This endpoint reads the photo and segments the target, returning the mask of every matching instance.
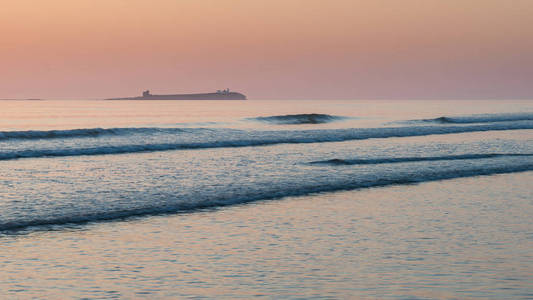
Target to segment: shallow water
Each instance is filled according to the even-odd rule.
[[[0,258],[5,276],[0,282],[0,288],[6,296],[19,296],[47,298],[110,297],[132,298],[189,297],[197,296],[230,298],[260,296],[290,298],[465,298],[531,298],[532,261],[531,214],[533,210],[532,172],[523,173],[449,180],[405,186],[395,186],[284,199],[169,216],[153,217],[56,229],[57,231],[35,232],[20,236],[5,236],[0,239],[4,247]]]
[[[533,298],[531,287],[533,193],[530,186],[533,167],[533,102],[525,101],[169,101],[0,101],[0,239],[4,266],[0,291],[14,297],[167,297],[204,296],[249,297],[257,295],[287,297],[449,298]]]

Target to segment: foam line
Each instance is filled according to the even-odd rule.
[[[242,188],[232,192],[222,193],[202,199],[195,194],[193,199],[176,199],[173,204],[167,203],[157,206],[148,206],[140,208],[109,211],[100,211],[86,213],[82,210],[73,215],[53,216],[49,217],[37,216],[32,219],[19,220],[0,222],[0,231],[9,231],[20,230],[30,227],[39,226],[81,224],[91,222],[116,220],[133,217],[187,212],[201,209],[241,204],[255,201],[275,199],[294,196],[303,196],[323,192],[329,192],[395,185],[411,184],[450,179],[477,176],[521,172],[533,170],[533,162],[521,164],[478,167],[462,169],[448,169],[444,170],[434,169],[427,169],[415,172],[399,172],[395,174],[380,177],[358,178],[346,178],[319,184],[304,180],[296,186],[287,185],[282,190],[278,185]]]
[[[474,132],[533,129],[533,121],[516,122],[460,126],[421,126],[399,127],[367,128],[334,129],[314,130],[278,131],[249,131],[229,129],[187,129],[191,130],[203,130],[207,132],[194,131],[193,139],[189,135],[181,141],[170,143],[156,143],[117,145],[111,145],[88,147],[49,148],[45,149],[29,149],[0,151],[0,160],[8,160],[22,158],[57,157],[70,156],[116,154],[175,150],[184,149],[200,149],[230,147],[238,147],[261,146],[280,144],[316,143],[335,142],[381,138],[391,138],[451,134]]]

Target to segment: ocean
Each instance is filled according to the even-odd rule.
[[[7,298],[306,298],[356,299],[533,298],[533,101],[386,100],[156,101],[45,100],[41,101],[0,101],[0,277],[0,294]]]

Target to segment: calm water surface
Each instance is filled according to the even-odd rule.
[[[0,293],[8,298],[118,298],[249,297],[286,298],[533,298],[533,221],[533,101],[325,101],[0,101],[0,229],[1,259]]]

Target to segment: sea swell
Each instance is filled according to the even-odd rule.
[[[525,153],[489,153],[485,154],[473,154],[451,155],[442,156],[422,157],[409,157],[387,158],[365,159],[333,159],[309,162],[310,164],[317,165],[362,165],[385,164],[397,163],[416,162],[438,161],[453,160],[463,160],[482,159],[506,157],[532,157],[533,154]]]
[[[287,125],[312,124],[320,124],[333,122],[337,121],[341,121],[347,119],[347,117],[340,116],[336,116],[325,114],[318,114],[314,113],[312,114],[305,114],[283,115],[252,118],[248,120],[253,120],[272,124]]]
[[[406,122],[408,123],[429,123],[452,124],[462,124],[485,123],[503,122],[524,121],[529,121],[533,120],[533,113],[510,113],[506,114],[481,114],[466,116],[444,116],[436,118],[430,119],[412,120]]]
[[[144,128],[93,128],[77,129],[55,130],[45,130],[41,131],[37,130],[21,131],[0,131],[0,141],[5,140],[24,140],[47,139],[74,138],[109,136],[121,136],[139,134],[157,134],[161,133],[170,134],[187,131],[189,129],[183,128],[165,128],[148,127]],[[198,130],[202,128],[194,128]]]
[[[0,160],[8,160],[22,158],[57,157],[70,156],[116,154],[191,149],[261,146],[280,144],[320,143],[381,138],[392,138],[477,132],[533,129],[533,121],[522,121],[518,122],[505,122],[464,126],[426,126],[336,129],[310,130],[252,131],[229,129],[202,129],[194,128],[188,129],[172,128],[136,128],[130,130],[135,133],[138,143],[131,143],[115,145],[109,143],[102,145],[80,146],[76,143],[66,146],[62,142],[53,147],[48,146],[44,147],[39,146],[28,149],[22,149],[0,150]],[[153,138],[153,132],[165,133],[164,136],[172,138],[173,142],[158,143],[156,138],[148,142],[141,142],[147,137]],[[189,130],[191,134],[184,136],[175,133]]]

